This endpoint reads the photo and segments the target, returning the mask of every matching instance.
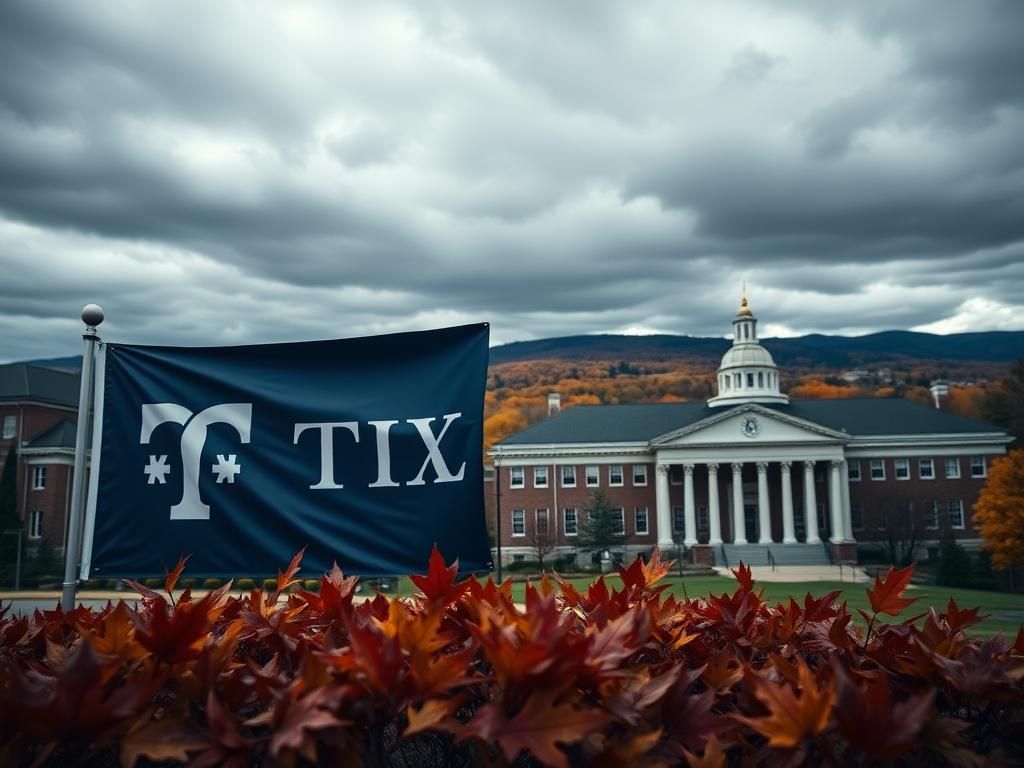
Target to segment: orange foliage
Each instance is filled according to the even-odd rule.
[[[484,424],[484,451],[488,450],[494,444],[517,432],[521,431],[527,427],[527,422],[524,416],[516,410],[508,408],[501,410],[486,418]]]
[[[968,417],[982,419],[982,401],[985,391],[982,387],[971,386],[969,387],[951,387],[949,391],[948,409],[953,412]]]
[[[816,379],[812,379],[789,389],[789,396],[794,399],[830,399],[862,397],[866,394],[862,389],[856,387],[832,385]]]
[[[989,468],[988,477],[974,505],[973,523],[983,537],[982,547],[992,552],[992,566],[1000,570],[1024,564],[1024,480],[1024,450],[1015,450],[993,462]]]

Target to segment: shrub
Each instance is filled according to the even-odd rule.
[[[671,567],[658,556],[620,568],[621,590],[598,578],[586,591],[546,577],[526,587],[524,608],[511,602],[511,583],[460,581],[435,550],[427,575],[410,577],[420,593],[411,599],[353,601],[357,581],[335,569],[321,578],[319,593],[297,591],[279,600],[298,570],[298,557],[265,594],[232,597],[225,586],[199,599],[149,593],[133,609],[123,602],[100,609],[37,613],[32,622],[0,613],[0,753],[7,762],[98,765],[205,764],[518,765],[756,765],[973,765],[1011,761],[1024,747],[1018,724],[1024,716],[1024,629],[1013,641],[971,639],[963,631],[982,619],[950,601],[944,612],[928,611],[920,628],[910,619],[891,621],[915,601],[902,596],[913,569],[890,570],[867,591],[871,609],[858,627],[838,592],[771,605],[741,564],[734,593],[681,602],[657,584]]]
[[[201,585],[203,589],[216,589],[224,584],[224,580],[217,578],[208,578],[203,580]]]
[[[239,578],[234,581],[233,586],[236,589],[247,592],[252,591],[255,587],[255,581],[251,578]]]
[[[953,539],[945,539],[940,543],[939,560],[936,575],[936,583],[941,586],[957,587],[966,588],[971,586],[973,577],[973,565],[971,555]]]
[[[313,579],[307,579],[302,582],[303,588],[309,591],[314,592],[319,591],[320,584],[319,580]]]
[[[519,561],[512,561],[506,565],[506,570],[513,572],[521,572],[526,571],[537,572],[539,569],[539,563],[535,560],[521,560]]]
[[[273,578],[265,578],[262,582],[262,586],[263,590],[267,591],[271,591],[275,589],[277,581]]]

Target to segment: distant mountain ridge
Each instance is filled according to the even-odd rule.
[[[817,367],[844,368],[912,360],[1008,363],[1024,356],[1024,331],[990,331],[943,335],[894,330],[853,337],[816,334],[787,338],[769,338],[760,340],[778,364]],[[634,361],[665,361],[679,359],[704,359],[717,362],[731,344],[730,339],[679,335],[634,335],[594,334],[549,338],[505,344],[490,348],[490,364],[497,364],[542,359]],[[61,369],[78,370],[82,364],[80,355],[27,361],[32,364]]]
[[[1024,357],[1024,331],[992,331],[942,335],[905,331],[886,331],[855,337],[814,334],[799,337],[761,339],[762,343],[780,365],[848,367],[905,360],[938,360],[1006,363]],[[490,363],[495,364],[543,359],[657,361],[681,358],[718,360],[732,343],[730,339],[677,335],[655,335],[643,336],[602,334],[560,337],[510,343],[490,348]]]

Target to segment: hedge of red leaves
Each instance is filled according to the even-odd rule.
[[[336,569],[322,578],[318,594],[294,588],[301,553],[278,579],[277,590],[233,598],[225,587],[196,600],[186,592],[176,602],[132,582],[142,596],[138,605],[37,613],[31,621],[0,613],[0,763],[11,764],[148,765],[167,762],[200,766],[299,765],[547,765],[654,766],[935,764],[977,765],[1016,761],[1023,753],[1024,629],[1014,641],[969,639],[962,630],[981,620],[976,611],[956,607],[890,624],[877,618],[900,615],[913,601],[902,596],[911,570],[891,571],[868,592],[874,614],[864,614],[866,630],[856,626],[837,592],[769,606],[742,565],[735,593],[679,602],[657,585],[672,563],[636,561],[621,571],[623,589],[613,590],[600,578],[583,593],[557,579],[526,587],[525,610],[512,603],[510,583],[461,581],[436,551],[425,576],[412,578],[422,594],[410,599],[352,601],[357,582]],[[168,598],[185,562],[167,576]]]

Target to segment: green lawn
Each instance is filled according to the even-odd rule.
[[[960,608],[982,608],[981,613],[990,617],[968,631],[979,636],[991,636],[999,632],[1004,633],[1011,641],[1024,621],[1024,595],[931,586],[914,586],[907,591],[906,596],[922,598],[907,610],[906,617],[925,612],[932,606],[941,613],[951,596]],[[805,594],[821,595],[834,590],[842,590],[839,600],[846,600],[852,613],[858,608],[871,612],[865,589],[870,585],[821,581],[817,582],[761,582],[770,601],[785,602],[791,595],[801,605]],[[719,576],[695,576],[685,578],[685,589],[690,598],[735,591],[735,579]],[[682,582],[677,575],[664,579],[671,587],[671,592],[682,598],[684,594]],[[408,596],[415,592],[415,588],[407,578],[402,578],[399,585],[399,595]],[[516,582],[513,586],[514,599],[520,603],[524,600],[525,584]],[[569,579],[579,589],[586,589],[592,578]],[[618,574],[605,577],[610,586],[622,586]],[[854,618],[861,623],[858,614]],[[882,616],[883,620],[894,620]]]

